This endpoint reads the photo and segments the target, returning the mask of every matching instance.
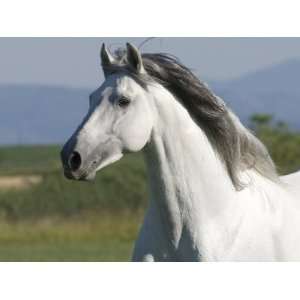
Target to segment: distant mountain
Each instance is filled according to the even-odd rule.
[[[248,121],[250,116],[254,113],[265,113],[272,114],[278,120],[286,121],[293,129],[300,129],[300,60],[291,60],[246,75],[234,80],[219,82],[212,82],[210,86],[216,94],[222,97],[244,122]]]
[[[47,86],[34,86],[0,85],[0,144],[34,144],[61,143],[65,141],[75,129],[87,111],[90,89],[78,89]],[[255,113],[269,113],[274,115],[276,119],[287,122],[292,128],[300,130],[300,60],[291,60],[246,75],[230,81],[210,82],[210,86],[216,94],[223,98],[244,123],[248,122],[250,116]]]
[[[0,144],[36,144],[59,143],[63,142],[77,126],[83,117],[87,110],[88,104],[88,96],[91,91],[83,89],[77,89],[46,86],[26,86],[2,85],[0,88]]]

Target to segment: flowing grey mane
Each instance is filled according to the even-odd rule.
[[[224,102],[218,97],[186,67],[182,64],[174,57],[170,55],[161,53],[153,54],[146,53],[142,55],[143,64],[147,74],[137,74],[128,64],[125,50],[118,50],[115,54],[116,64],[108,66],[103,65],[104,72],[112,73],[121,71],[125,71],[146,88],[149,83],[154,81],[159,83],[171,92],[174,96],[188,111],[193,119],[204,131],[225,165],[229,175],[236,189],[242,189],[244,185],[239,176],[240,171],[253,168],[262,175],[272,180],[277,181],[279,180],[274,164],[265,146],[248,130],[242,125],[237,117],[229,110]]]

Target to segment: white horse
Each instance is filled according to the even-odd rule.
[[[105,76],[105,83],[90,95],[90,109],[82,123],[64,147],[61,154],[66,176],[71,179],[90,180],[94,178],[97,171],[121,158],[124,153],[143,150],[148,170],[150,186],[150,200],[143,224],[136,242],[133,257],[133,261],[281,261],[300,260],[300,173],[279,178],[266,149],[240,122],[220,98],[216,96],[188,69],[171,56],[162,54],[141,54],[134,46],[127,44],[126,50],[111,54],[102,46],[101,54],[102,64]]]

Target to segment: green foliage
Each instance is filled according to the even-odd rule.
[[[256,114],[252,116],[251,115],[250,121],[256,126],[254,127],[269,126],[271,121],[272,121],[272,116],[267,114]]]
[[[127,210],[132,211],[136,211],[144,208],[146,201],[146,186],[144,162],[140,154],[132,155],[128,155],[120,161],[101,171],[97,176],[95,182],[86,182],[70,181],[64,178],[59,159],[59,155],[60,147],[56,146],[43,147],[13,147],[0,149],[0,155],[2,154],[5,158],[0,164],[0,175],[41,174],[43,179],[42,183],[26,190],[5,191],[0,193],[0,215],[10,219],[33,218],[39,218],[51,215],[71,216],[79,214],[85,211],[109,211],[114,212]]]
[[[280,174],[286,174],[294,172],[300,170],[300,134],[296,132],[291,131],[288,127],[284,122],[275,122],[271,115],[257,114],[251,117],[251,122],[252,128],[255,132],[258,138],[265,144],[269,151],[277,167]]]

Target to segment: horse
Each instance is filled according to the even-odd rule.
[[[149,200],[143,223],[134,247],[132,261],[300,261],[300,172],[282,177],[277,174],[275,166],[266,148],[258,138],[245,127],[220,97],[216,95],[188,68],[170,54],[158,53],[141,53],[134,45],[127,43],[124,49],[111,53],[103,43],[100,53],[105,80],[101,86],[89,95],[89,111],[80,125],[63,147],[61,153],[61,158],[65,176],[74,180],[94,180],[97,171],[119,160],[127,153],[143,151],[149,180]]]

